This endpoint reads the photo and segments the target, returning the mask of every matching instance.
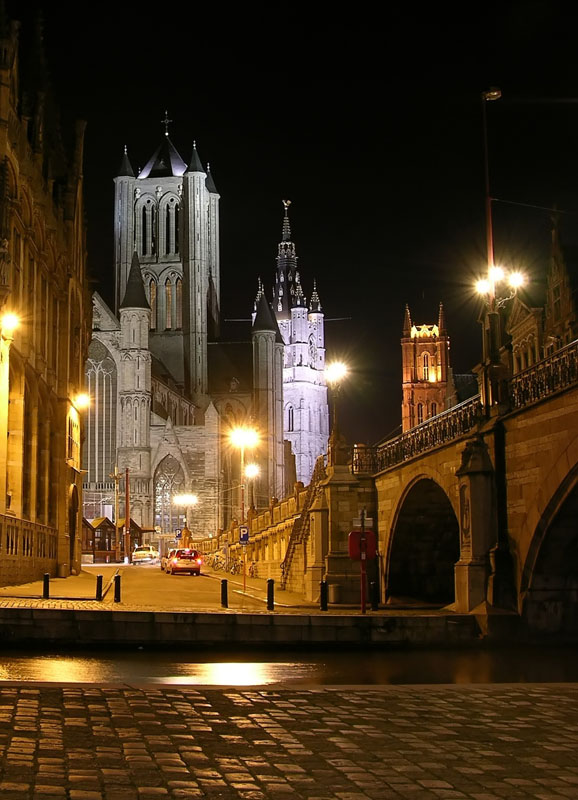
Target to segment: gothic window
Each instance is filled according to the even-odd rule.
[[[176,204],[175,209],[175,216],[174,214],[175,223],[174,236],[175,254],[179,254],[180,236],[180,231],[179,227],[180,217],[180,208],[179,204]]]
[[[169,255],[172,251],[171,246],[171,208],[169,204],[167,204],[165,210],[165,253]]]
[[[87,481],[92,482],[106,482],[114,469],[116,454],[116,430],[117,374],[115,362],[106,347],[94,339],[89,346],[89,355],[86,365],[86,377],[87,391],[91,398],[91,403],[86,413],[86,438],[83,449],[83,468],[87,470]]]
[[[150,238],[151,244],[151,253],[153,256],[156,252],[156,207],[151,202],[151,234]]]
[[[156,330],[157,326],[157,285],[155,280],[151,278],[149,285],[149,303],[151,308],[150,327],[151,330]]]
[[[434,402],[432,402],[431,405],[431,417],[433,417],[437,415],[437,404]]]
[[[181,465],[173,456],[167,455],[160,463],[155,472],[154,481],[154,495],[155,525],[160,526],[162,533],[174,532],[178,525],[180,509],[173,502],[173,497],[183,492],[185,477]]]
[[[294,431],[294,410],[292,406],[288,406],[287,413],[287,430],[291,432]]]
[[[429,355],[426,351],[426,353],[424,353],[422,357],[423,371],[423,380],[428,380],[429,378]]]
[[[417,423],[418,425],[422,423],[424,419],[423,410],[423,404],[418,402],[417,407]]]
[[[142,255],[148,255],[148,247],[147,224],[147,213],[146,206],[142,206],[142,212],[141,239],[141,249]]]
[[[172,286],[169,278],[167,278],[165,282],[165,329],[169,330],[172,329]]]
[[[177,278],[176,283],[176,297],[175,308],[176,328],[180,330],[182,327],[182,280],[179,278]]]

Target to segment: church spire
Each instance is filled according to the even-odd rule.
[[[291,201],[283,199],[284,211],[284,216],[282,234],[282,240],[278,246],[277,271],[273,293],[274,303],[274,308],[278,320],[289,319],[291,309],[295,304],[300,306],[301,302],[296,302],[298,291],[297,259],[295,247],[291,240],[291,231],[289,222],[288,211]],[[301,289],[301,298],[303,294]]]
[[[133,252],[131,267],[127,281],[124,299],[120,305],[120,309],[127,308],[132,308],[151,309],[146,296],[139,259],[136,251]]]
[[[117,173],[117,177],[135,177],[133,168],[128,157],[127,151],[127,147],[125,144],[123,155],[119,169]]]
[[[188,166],[186,171],[189,173],[198,172],[205,173],[205,170],[203,166],[200,158],[197,151],[196,145],[196,141],[193,141],[193,152]]]
[[[311,296],[309,311],[317,313],[322,311],[322,309],[319,296],[317,290],[316,281],[314,278],[313,286],[313,290]]]

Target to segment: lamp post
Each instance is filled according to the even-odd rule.
[[[512,299],[518,288],[525,282],[522,273],[515,271],[508,273],[500,267],[495,265],[492,214],[492,200],[490,192],[490,180],[487,129],[487,120],[486,103],[501,99],[501,90],[495,86],[490,89],[481,93],[482,113],[485,192],[486,237],[487,255],[487,275],[476,283],[477,292],[483,296],[486,308],[481,320],[483,326],[482,379],[481,393],[483,406],[486,411],[503,400],[502,386],[504,369],[500,356],[502,341],[500,310],[508,300]]]
[[[254,463],[248,463],[245,468],[245,476],[250,482],[251,489],[250,504],[250,508],[255,508],[255,499],[254,482],[259,474],[260,470],[258,465]]]
[[[189,512],[191,507],[197,505],[199,501],[198,496],[192,493],[186,493],[173,496],[173,503],[177,505],[185,508],[185,514],[184,527],[182,532],[183,544],[184,547],[189,547],[191,536],[191,532],[188,527],[188,523],[190,519],[190,515]]]
[[[258,434],[255,429],[243,427],[236,427],[230,433],[230,441],[233,446],[239,449],[240,453],[240,478],[241,482],[240,486],[241,492],[241,524],[245,524],[245,450],[255,448],[258,442]]]
[[[340,455],[340,450],[344,451],[343,447],[340,448],[340,438],[338,428],[338,398],[342,382],[347,375],[348,369],[346,364],[338,361],[329,364],[325,370],[325,377],[326,381],[331,387],[331,394],[333,402],[331,426],[331,431],[328,444],[328,463],[333,466],[346,461]]]

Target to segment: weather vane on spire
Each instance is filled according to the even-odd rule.
[[[282,202],[286,211],[287,211],[290,205],[291,205],[291,201],[289,200],[282,200]]]
[[[169,119],[168,116],[168,112],[169,111],[165,110],[165,118],[160,122],[165,125],[165,136],[169,137],[168,136],[168,126],[173,120]]]

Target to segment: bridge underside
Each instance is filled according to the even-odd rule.
[[[529,588],[524,599],[523,614],[527,627],[533,631],[543,633],[578,633],[578,483],[569,494],[544,534],[536,560]]]
[[[459,535],[459,525],[450,502],[441,488],[432,479],[422,479],[411,488],[405,500],[394,530],[388,561],[388,574],[386,580],[386,592],[388,600],[393,603],[397,601],[445,605],[452,603],[455,596],[454,565],[460,558]]]

